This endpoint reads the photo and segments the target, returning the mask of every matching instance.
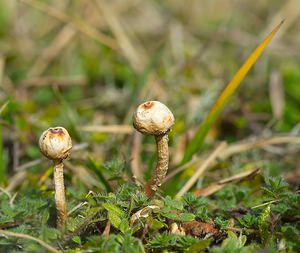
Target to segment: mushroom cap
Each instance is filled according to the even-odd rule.
[[[167,106],[162,103],[158,101],[147,101],[138,106],[133,116],[133,125],[135,129],[144,134],[154,135],[159,136],[157,135],[162,135],[166,133],[171,129],[175,122],[174,116]]]
[[[70,151],[72,148],[72,143],[71,138],[68,132],[65,128],[61,127],[53,127],[55,128],[50,128],[43,132],[39,140],[39,146],[41,153],[49,159],[52,160],[61,160],[65,159],[70,155]]]

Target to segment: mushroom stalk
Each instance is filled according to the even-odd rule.
[[[171,111],[165,105],[158,101],[148,101],[138,106],[138,107],[133,116],[133,125],[137,130],[143,134],[149,135],[153,135],[155,137],[157,149],[157,163],[155,168],[153,171],[151,178],[144,188],[144,191],[148,198],[152,198],[158,189],[161,185],[166,175],[168,168],[169,159],[168,140],[168,133],[171,129],[174,124],[175,120],[173,115]]]
[[[165,134],[163,135],[155,136],[156,143],[157,149],[157,161],[156,166],[148,183],[145,185],[144,190],[148,198],[152,198],[157,190],[161,185],[166,175],[168,168],[169,159],[168,140],[168,136],[169,135]]]
[[[57,212],[57,226],[61,228],[64,224],[67,218],[67,208],[65,194],[64,180],[63,169],[63,162],[61,161],[54,161],[54,176],[55,196],[55,201]]]

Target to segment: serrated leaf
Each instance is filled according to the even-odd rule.
[[[127,219],[122,219],[119,226],[120,231],[124,234],[130,230],[129,224]]]
[[[73,232],[77,229],[78,225],[78,221],[74,218],[68,218],[67,223],[67,230]]]
[[[108,212],[112,213],[116,213],[115,214],[121,217],[125,217],[125,213],[117,206],[109,203],[104,203],[102,204],[103,208],[105,208]]]
[[[158,220],[151,217],[148,217],[146,221],[150,228],[156,230],[156,229],[160,229],[164,227],[166,227],[168,226],[164,223]]]
[[[170,196],[167,196],[165,199],[164,204],[165,202],[165,206],[170,208],[179,210],[183,210],[183,204],[181,200],[172,199]]]
[[[114,227],[119,228],[122,220],[121,220],[120,216],[119,216],[114,213],[109,212],[108,215],[109,220]]]
[[[120,208],[115,205],[108,203],[103,203],[102,205],[104,209],[106,209],[108,213],[108,217],[111,223],[114,227],[119,228],[121,223],[122,219],[126,217],[126,215]]]

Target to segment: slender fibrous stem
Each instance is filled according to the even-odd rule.
[[[144,188],[144,191],[148,198],[152,198],[153,197],[157,190],[161,185],[166,175],[168,168],[169,159],[168,140],[168,136],[169,135],[165,134],[163,135],[155,136],[156,143],[157,147],[157,163],[155,168],[152,174],[151,178]]]
[[[54,176],[55,196],[55,201],[57,213],[57,227],[62,227],[64,224],[67,218],[67,210],[65,194],[64,180],[63,171],[63,164],[61,160],[57,160],[59,161],[54,161]]]

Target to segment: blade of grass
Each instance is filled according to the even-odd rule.
[[[215,160],[219,154],[219,153],[226,148],[227,144],[226,142],[221,142],[217,147],[207,158],[195,172],[193,175],[180,190],[176,195],[175,198],[180,198],[187,192],[188,192],[191,187],[196,183],[199,178],[209,167]]]
[[[94,160],[90,157],[89,156],[87,163],[88,168],[90,168],[97,176],[100,180],[101,182],[104,186],[107,192],[111,192],[113,191],[109,183],[104,176],[101,171],[101,166],[98,166]]]
[[[226,86],[216,101],[206,117],[202,123],[199,127],[194,137],[188,145],[181,163],[181,165],[189,161],[196,152],[200,149],[209,130],[214,123],[225,106],[230,98],[239,86],[241,82],[262,53],[267,45],[268,45],[276,33],[277,33],[284,21],[283,21],[273,29],[273,30],[258,46],[247,59],[231,80]]]
[[[72,134],[72,137],[76,138],[78,140],[82,139],[81,138],[80,133],[79,133],[77,128],[78,122],[80,122],[78,114],[75,108],[70,105],[65,98],[61,93],[58,87],[54,86],[53,88],[53,92],[58,101],[59,101],[61,110],[63,114],[64,114],[70,125],[68,126],[68,130],[70,130],[70,134]]]

